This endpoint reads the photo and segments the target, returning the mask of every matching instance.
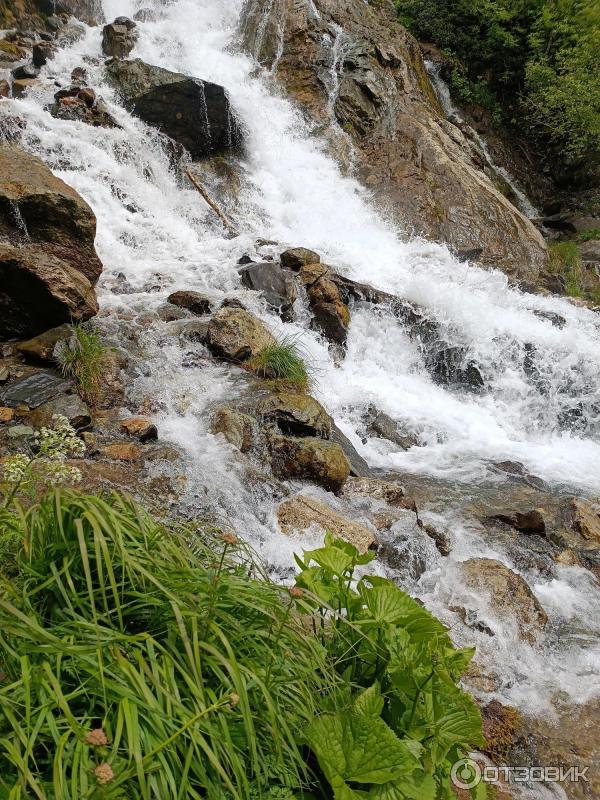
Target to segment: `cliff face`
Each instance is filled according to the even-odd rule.
[[[496,189],[484,172],[481,155],[456,126],[446,120],[428,79],[418,44],[396,20],[392,5],[385,0],[367,3],[362,0],[308,0],[302,4],[293,0],[274,0],[269,5],[259,0],[247,0],[243,21],[245,44],[326,133],[342,163],[353,161],[358,176],[373,192],[375,198],[406,230],[447,244],[457,250],[482,249],[481,264],[498,267],[514,278],[536,282],[548,259],[545,241],[532,224]]]

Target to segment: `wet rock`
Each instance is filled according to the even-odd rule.
[[[447,557],[450,553],[452,548],[451,547],[450,540],[448,536],[445,532],[441,531],[430,523],[423,524],[423,530],[434,542],[438,551],[442,556]]]
[[[340,492],[350,474],[350,465],[340,446],[336,442],[313,438],[299,438],[276,435],[270,437],[269,442],[271,453],[272,470],[275,476],[284,479],[290,479],[297,478],[314,482],[333,492]]]
[[[497,514],[492,518],[510,526],[521,532],[529,534],[545,535],[546,531],[546,524],[542,510],[536,509],[524,512],[513,511]]]
[[[481,263],[503,269],[510,275],[535,280],[548,261],[547,247],[540,233],[493,184],[481,168],[481,162],[472,145],[456,126],[448,123],[429,81],[417,41],[399,24],[392,3],[357,0],[316,0],[311,4],[274,0],[265,11],[264,4],[256,2],[246,4],[243,27],[246,45],[268,69],[276,63],[274,77],[328,137],[332,151],[346,166],[355,165],[355,173],[402,225],[434,241],[447,243],[456,250],[482,249]],[[338,89],[333,96],[329,71],[337,37],[344,37],[344,56],[337,75]]]
[[[102,265],[94,249],[96,222],[93,212],[77,192],[52,174],[40,159],[13,146],[0,146],[0,317],[0,338],[32,336],[67,321],[88,319],[98,311],[93,287],[101,272]]]
[[[124,387],[121,375],[122,369],[126,366],[127,360],[123,353],[116,350],[110,350],[104,355],[102,366],[102,379],[99,394],[96,400],[96,405],[98,409],[108,409],[120,405],[124,396]]]
[[[50,42],[42,41],[35,44],[32,51],[32,59],[35,67],[40,68],[46,64],[53,56],[56,51],[54,44]]]
[[[75,322],[89,319],[97,313],[98,305],[92,285],[84,275],[68,263],[48,252],[45,246],[31,245],[23,247],[16,247],[0,240],[0,338],[22,337],[35,335],[44,330],[71,321]]]
[[[34,436],[35,432],[34,428],[30,426],[24,425],[16,425],[8,429],[8,438],[15,440],[30,438]]]
[[[283,434],[303,437],[314,436],[328,439],[331,433],[332,421],[329,415],[318,401],[306,394],[281,392],[283,393],[273,394],[266,398],[259,404],[257,411],[264,422],[272,424]]]
[[[256,432],[256,421],[249,415],[227,407],[217,409],[213,418],[211,429],[214,434],[222,434],[228,442],[242,452],[246,453],[252,448]]]
[[[156,314],[159,319],[165,322],[171,322],[190,319],[191,313],[187,309],[179,307],[168,302],[158,307],[156,311]]]
[[[77,22],[71,22],[62,26],[57,32],[56,41],[58,45],[62,47],[69,46],[81,40],[85,35],[86,31],[85,27]]]
[[[462,347],[447,346],[439,349],[431,348],[426,352],[425,362],[435,381],[443,385],[458,385],[468,389],[478,390],[484,387],[485,383],[479,367],[473,361],[469,361]]]
[[[158,439],[158,431],[156,425],[146,418],[139,416],[135,416],[121,421],[121,428],[128,436],[136,438],[142,443]]]
[[[195,291],[190,291],[182,290],[171,294],[167,299],[168,302],[178,307],[186,309],[197,315],[202,315],[210,313],[211,309],[211,301],[207,296]]]
[[[361,553],[365,553],[376,545],[374,533],[366,525],[362,525],[347,518],[326,504],[307,496],[300,495],[280,504],[277,511],[278,522],[282,531],[287,534],[306,530],[314,526],[319,528],[324,532],[330,532],[335,536],[351,542]]]
[[[61,376],[57,371],[48,369],[39,371],[19,379],[11,383],[5,388],[0,391],[0,403],[15,409],[19,406],[26,406],[33,409],[54,398],[72,389],[73,385],[72,381]]]
[[[263,262],[253,264],[243,267],[240,271],[242,285],[247,288],[261,293],[269,306],[284,316],[288,315],[297,297],[297,289],[293,276],[274,262]]]
[[[101,97],[97,97],[92,88],[75,84],[67,88],[59,90],[55,95],[55,101],[47,109],[54,118],[72,121],[79,121],[97,127],[114,128],[119,126],[113,117],[108,113],[106,105]]]
[[[333,423],[330,437],[330,439],[340,445],[350,464],[351,472],[350,474],[355,477],[373,477],[373,472],[364,458],[358,452],[346,435]]]
[[[208,335],[210,319],[181,319],[183,320],[174,321],[169,324],[167,331],[169,335],[178,336],[185,340],[205,344],[208,342]]]
[[[12,71],[12,75],[14,79],[34,79],[39,76],[40,70],[33,64],[26,64],[16,68]]]
[[[520,720],[520,716],[516,708],[505,706],[495,699],[481,708],[485,745],[482,751],[490,757],[495,764],[502,764],[507,763],[508,754],[514,743]]]
[[[308,298],[315,325],[333,343],[341,344],[345,343],[350,322],[350,313],[348,307],[343,301],[339,290],[335,283],[325,275],[307,287]]]
[[[53,416],[64,416],[75,429],[79,431],[87,428],[91,425],[91,415],[89,409],[77,394],[70,394],[58,397],[41,405],[28,416],[28,420],[35,428],[47,427],[52,428],[54,424]]]
[[[16,348],[19,353],[27,359],[35,363],[38,362],[50,364],[55,364],[54,354],[54,350],[58,342],[64,341],[70,339],[73,334],[72,326],[68,324],[55,327],[29,340],[17,344]]]
[[[142,8],[137,11],[134,15],[133,20],[141,22],[154,22],[161,18],[158,13],[154,9],[148,8]]]
[[[407,450],[419,444],[419,440],[417,436],[401,429],[397,422],[388,415],[375,409],[370,409],[367,419],[368,423],[367,428],[367,433],[378,438],[383,438],[395,444],[403,450]]]
[[[53,5],[57,12],[62,12],[72,15],[86,24],[92,26],[98,25],[104,22],[104,13],[102,7],[102,0],[42,0]]]
[[[268,347],[276,344],[276,340],[260,320],[247,311],[236,308],[221,308],[212,318],[208,327],[207,343],[210,350],[217,356],[233,361],[243,361],[255,356]]]
[[[303,265],[298,273],[298,278],[301,284],[307,288],[315,284],[319,279],[327,276],[331,277],[331,273],[326,265],[319,263],[312,264]]]
[[[319,263],[321,259],[319,255],[315,252],[305,248],[293,248],[287,250],[281,254],[280,259],[282,267],[298,272],[304,265]]]
[[[18,98],[26,95],[29,90],[30,89],[39,85],[40,85],[40,81],[37,79],[24,79],[17,79],[13,80],[12,85],[12,93],[14,98]]]
[[[236,297],[226,297],[221,304],[221,308],[237,308],[247,310],[245,305]]]
[[[103,29],[102,46],[102,50],[105,55],[112,58],[121,59],[126,59],[136,45],[137,39],[137,34],[135,22],[125,17],[119,17],[112,23],[106,25]]]
[[[571,542],[585,548],[593,548],[600,547],[600,501],[588,501],[577,498],[569,498],[561,509],[561,520],[565,529],[571,534]]]
[[[132,462],[138,461],[141,457],[141,451],[139,445],[128,443],[115,443],[99,448],[100,455],[111,460],[119,461]]]
[[[13,420],[14,416],[14,409],[12,408],[1,406],[0,409],[0,424],[8,424]]]
[[[547,623],[548,617],[537,599],[524,579],[501,562],[486,558],[472,558],[460,564],[460,576],[468,588],[489,596],[492,611],[502,620],[511,620],[516,627],[519,638],[534,644]]]
[[[242,143],[241,129],[231,110],[229,100],[222,86],[146,64],[138,59],[131,61],[112,60],[107,66],[107,77],[120,92],[130,110],[148,124],[157,128],[172,139],[185,147],[193,158],[200,159],[215,153],[236,151]]]
[[[398,483],[391,482],[373,478],[365,478],[349,477],[344,487],[344,495],[349,497],[360,496],[366,496],[386,503],[393,506],[399,506],[405,508],[406,494],[404,488]]]
[[[523,483],[542,490],[547,489],[547,484],[540,478],[529,473],[523,464],[519,462],[505,461],[501,462],[494,462],[493,469],[508,476],[509,480],[519,483]]]
[[[0,98],[6,98],[10,97],[10,85],[8,81],[4,80],[0,80]]]

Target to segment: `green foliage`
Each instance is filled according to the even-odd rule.
[[[107,353],[107,349],[100,336],[96,331],[87,329],[81,325],[72,325],[72,335],[69,339],[58,343],[53,354],[65,376],[72,377],[76,380],[79,393],[84,400],[92,406],[97,404],[101,391],[103,368]]]
[[[338,693],[329,711],[319,716],[308,730],[309,741],[337,800],[349,800],[354,797],[353,785],[358,784],[362,797],[424,800],[452,796],[449,775],[452,765],[466,749],[482,742],[480,715],[472,699],[455,684],[473,656],[473,650],[455,650],[442,623],[390,581],[370,576],[357,579],[354,571],[374,558],[372,552],[361,557],[352,545],[327,535],[324,547],[309,551],[296,560],[301,570],[296,585],[310,592],[315,611],[321,620],[319,635],[351,690]],[[323,611],[328,608],[335,612],[332,620]]]
[[[422,40],[431,41],[457,57],[457,64],[450,82],[455,96],[462,102],[476,102],[493,111],[501,104],[507,122],[520,125],[525,121],[531,134],[565,166],[576,167],[579,174],[595,175],[600,162],[600,4],[597,0],[396,0],[401,21]]]
[[[309,388],[311,381],[310,369],[295,338],[289,337],[283,339],[276,344],[266,348],[248,362],[249,367],[261,377],[278,381],[304,391]]]
[[[295,600],[288,591],[256,576],[252,557],[230,533],[208,541],[197,538],[193,529],[173,533],[155,522],[129,500],[113,496],[105,500],[57,490],[19,519],[24,548],[19,560],[23,588],[5,582],[0,595],[0,665],[7,676],[0,686],[0,798],[26,798],[154,798],[247,797],[279,785],[303,786],[307,770],[298,744],[299,734],[313,720],[320,694],[328,693],[333,674],[320,643],[306,633],[294,611]],[[92,747],[86,740],[90,731],[101,729],[109,744]]]
[[[352,545],[326,536],[325,545],[297,559],[302,572],[292,590],[273,584],[258,568],[252,554],[230,533],[209,535],[190,526],[177,530],[156,522],[130,500],[114,495],[104,499],[58,489],[27,511],[15,511],[10,523],[21,544],[15,558],[20,580],[0,577],[0,668],[6,675],[0,686],[0,799],[79,800],[194,798],[291,800],[307,791],[321,798],[415,800],[450,798],[449,771],[452,762],[481,738],[481,720],[472,700],[455,685],[473,652],[454,649],[443,625],[387,579],[355,577],[355,568],[365,566],[374,555],[360,556]]]

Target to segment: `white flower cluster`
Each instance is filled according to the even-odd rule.
[[[4,480],[10,485],[22,488],[37,481],[57,485],[64,483],[78,483],[82,477],[79,469],[66,463],[69,457],[82,457],[85,453],[85,445],[69,422],[67,418],[61,415],[53,416],[54,428],[44,427],[35,434],[35,452],[30,456],[23,454],[17,454],[6,459],[3,465]]]

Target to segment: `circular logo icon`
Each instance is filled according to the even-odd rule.
[[[469,758],[464,758],[454,763],[451,770],[451,779],[453,784],[458,788],[468,790],[474,788],[480,783],[482,775],[481,768],[476,762]]]

